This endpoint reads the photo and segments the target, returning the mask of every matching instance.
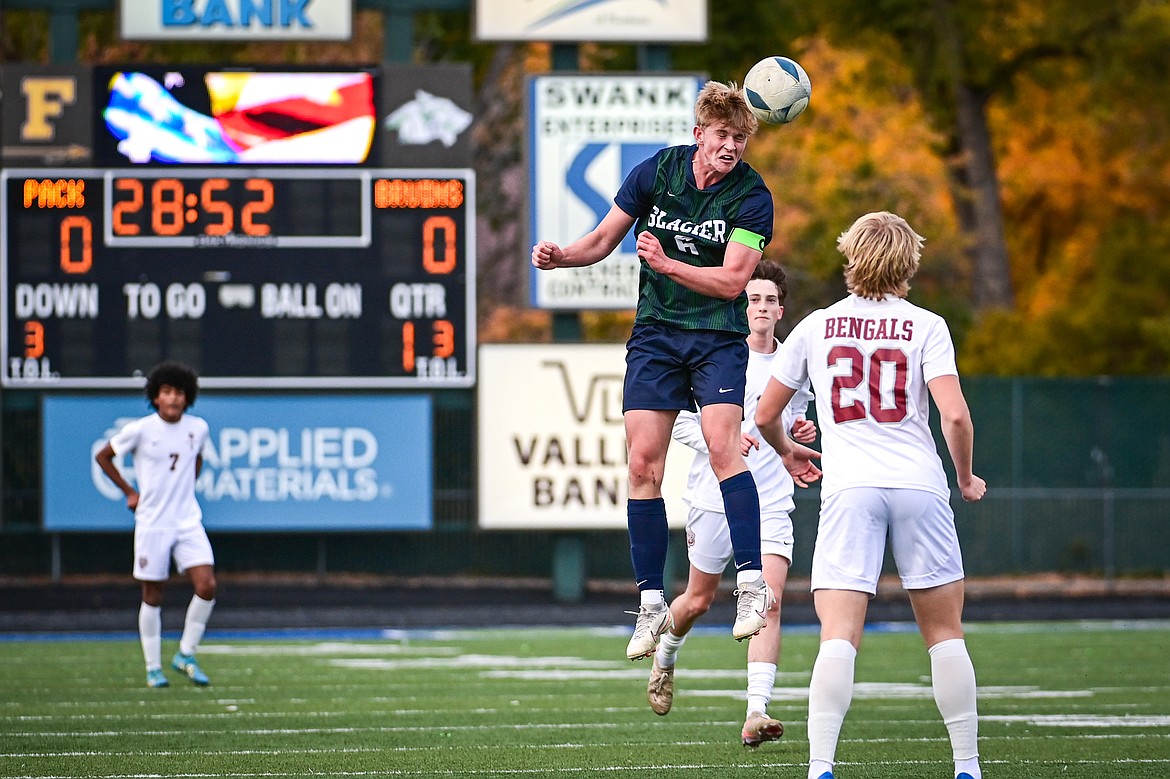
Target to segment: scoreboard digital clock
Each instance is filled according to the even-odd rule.
[[[0,173],[0,278],[5,304],[0,343],[4,388],[141,387],[141,376],[161,359],[180,359],[198,367],[204,387],[326,388],[472,386],[475,380],[474,258],[475,174],[467,169],[154,167],[137,169],[7,169]]]

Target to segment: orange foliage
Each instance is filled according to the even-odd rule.
[[[490,311],[479,323],[477,332],[479,343],[527,342],[532,343],[546,343],[552,341],[551,312],[546,310],[517,308],[510,306],[498,306]]]
[[[765,126],[749,144],[747,158],[765,177],[776,199],[775,235],[766,254],[784,264],[805,269],[822,280],[840,277],[841,259],[835,249],[836,237],[864,212],[887,209],[904,215],[929,241],[924,269],[946,270],[960,263],[962,242],[953,216],[944,162],[936,152],[941,137],[931,128],[911,86],[909,72],[895,62],[860,50],[837,49],[821,38],[802,40],[794,55],[810,74],[813,90],[809,108],[795,122],[777,127]]]

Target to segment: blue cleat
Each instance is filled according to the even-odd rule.
[[[150,688],[164,688],[169,686],[169,682],[163,673],[161,669],[156,668],[147,671],[146,685]]]
[[[954,779],[973,779],[972,775],[966,772],[960,772]]]
[[[818,777],[818,779],[834,779],[833,774],[827,771]],[[958,779],[958,777],[955,778]]]
[[[201,686],[206,686],[210,684],[210,681],[206,674],[202,671],[193,655],[185,655],[177,651],[172,661],[172,667],[176,670],[188,676],[194,684]]]

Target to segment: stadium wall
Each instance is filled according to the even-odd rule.
[[[954,503],[968,571],[973,576],[1054,572],[1129,577],[1170,574],[1170,395],[1170,380],[1162,378],[1063,379],[967,377],[963,381],[976,425],[976,471],[988,481],[988,496],[978,504]],[[454,575],[548,578],[566,548],[579,556],[584,575],[591,579],[627,581],[629,574],[628,540],[622,531],[487,531],[476,528],[474,392],[443,392],[434,405],[434,528],[427,531],[364,533],[216,533],[212,538],[221,571],[243,572],[363,573],[422,577],[443,570]],[[131,570],[130,524],[124,533],[46,533],[41,526],[41,421],[38,394],[10,391],[3,393],[3,478],[0,523],[0,575],[21,577],[121,573]],[[792,574],[808,575],[820,493],[815,488],[799,492],[794,517],[797,545]],[[685,577],[685,553],[681,533],[673,533],[671,566],[674,576]]]

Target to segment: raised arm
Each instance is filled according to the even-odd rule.
[[[986,491],[986,482],[973,473],[973,425],[968,407],[957,375],[943,375],[932,379],[928,384],[928,389],[940,415],[941,430],[955,468],[959,489],[965,501],[976,501],[982,498]]]
[[[549,270],[557,268],[582,267],[594,264],[608,256],[614,251],[635,222],[635,218],[627,214],[615,204],[594,230],[563,248],[551,241],[540,241],[532,247],[531,263],[540,270]]]

